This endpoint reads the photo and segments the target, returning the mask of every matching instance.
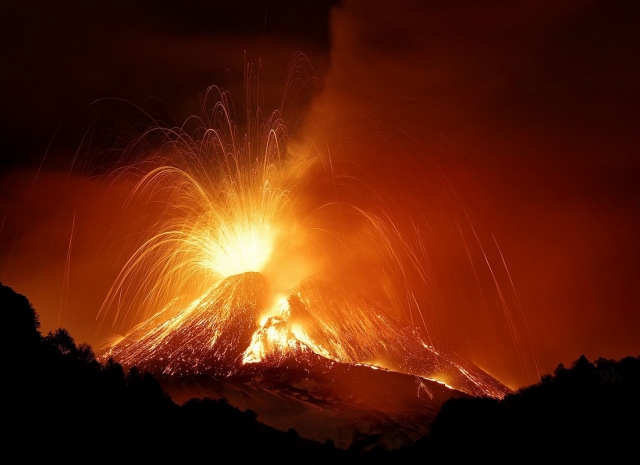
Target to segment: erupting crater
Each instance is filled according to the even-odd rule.
[[[320,152],[318,143],[291,141],[279,110],[265,118],[257,102],[247,110],[247,133],[241,134],[233,121],[229,95],[212,86],[218,98],[192,137],[182,129],[157,128],[147,134],[161,133],[161,146],[138,167],[142,175],[133,191],[147,203],[166,206],[143,242],[121,270],[101,310],[101,317],[112,315],[124,327],[136,325],[103,351],[102,356],[156,375],[175,401],[201,396],[227,398],[240,408],[252,408],[270,425],[300,430],[330,424],[324,431],[307,430],[307,437],[332,438],[344,446],[352,442],[355,426],[372,425],[371,434],[382,428],[384,437],[401,430],[420,438],[445,399],[460,395],[502,397],[511,390],[469,361],[441,347],[430,337],[415,291],[430,275],[424,237],[408,241],[420,232],[409,210],[389,209],[383,193],[349,173],[350,162],[337,160],[329,150]],[[259,82],[248,72],[248,91]],[[414,324],[414,315],[420,314],[422,326]],[[302,412],[296,421],[290,412]]]

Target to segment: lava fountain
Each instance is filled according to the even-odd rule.
[[[126,334],[110,341],[103,354],[127,366],[134,366],[157,373],[178,375],[209,374],[218,377],[231,377],[264,363],[271,366],[310,356],[332,362],[369,366],[440,381],[468,394],[501,397],[510,390],[479,368],[450,351],[436,347],[423,320],[413,316],[422,314],[406,274],[425,276],[428,272],[406,241],[376,190],[353,176],[343,176],[340,182],[352,182],[368,200],[358,205],[337,189],[319,194],[310,181],[320,170],[330,177],[336,174],[332,169],[317,169],[331,165],[331,155],[295,142],[284,119],[290,94],[306,89],[305,58],[299,55],[291,67],[281,108],[266,115],[260,100],[259,76],[251,65],[246,67],[246,104],[243,131],[236,123],[231,95],[214,86],[206,94],[202,117],[189,119],[181,128],[153,127],[134,143],[135,148],[150,140],[157,145],[143,162],[115,174],[139,176],[130,201],[140,198],[163,209],[149,236],[125,264],[104,303],[99,316]],[[367,281],[372,273],[384,273],[395,286],[389,299],[376,301],[358,294],[353,282]],[[365,272],[356,266],[364,255],[378,264]],[[409,302],[409,318],[403,317],[402,303]]]

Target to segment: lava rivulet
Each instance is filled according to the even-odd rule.
[[[161,219],[123,269],[105,301],[101,316],[127,332],[103,352],[124,364],[164,374],[206,374],[230,377],[253,365],[274,364],[309,353],[328,361],[375,367],[436,380],[469,394],[501,397],[510,390],[463,358],[437,347],[424,324],[419,327],[412,318],[401,318],[402,309],[393,308],[401,299],[380,302],[357,295],[358,285],[345,292],[353,282],[366,282],[373,272],[397,277],[395,295],[414,301],[406,273],[425,273],[386,210],[376,190],[364,187],[358,196],[373,195],[373,202],[349,202],[354,186],[363,187],[363,180],[353,179],[349,195],[341,196],[338,187],[352,178],[330,179],[331,195],[310,188],[308,173],[334,175],[331,157],[303,144],[294,144],[280,110],[264,117],[258,99],[248,105],[244,132],[234,122],[230,95],[214,87],[206,98],[217,97],[210,108],[206,105],[196,130],[153,128],[141,139],[161,141],[150,156],[136,167],[142,174],[130,199],[142,196],[162,205]],[[246,82],[250,89],[257,82],[250,74]],[[373,263],[377,266],[362,267],[361,263]],[[120,175],[136,173],[129,168]]]
[[[343,295],[326,283],[312,278],[306,280],[286,298],[279,301],[279,313],[270,317],[261,325],[258,321],[270,294],[264,278],[258,273],[243,273],[224,280],[188,307],[175,313],[166,309],[142,324],[106,353],[128,366],[134,365],[152,372],[176,375],[208,374],[220,377],[231,377],[243,373],[243,367],[253,364],[281,365],[290,359],[304,357],[305,352],[332,361],[355,365],[362,364],[436,380],[472,395],[504,396],[510,390],[477,367],[452,353],[440,350],[427,343],[425,336],[416,328],[412,328],[382,309],[355,296]]]

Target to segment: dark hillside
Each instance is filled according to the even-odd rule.
[[[41,336],[38,315],[27,298],[0,284],[0,308],[7,322],[3,339],[6,395],[3,410],[6,457],[84,460],[98,456],[102,459],[185,460],[217,459],[222,456],[231,456],[240,461],[277,459],[279,463],[313,464],[318,463],[439,463],[467,459],[489,459],[501,462],[528,459],[605,460],[609,462],[635,456],[640,435],[640,357],[629,356],[620,360],[600,359],[591,362],[582,356],[568,368],[559,364],[554,373],[543,376],[540,382],[508,395],[501,400],[483,397],[450,399],[444,403],[432,427],[430,435],[409,446],[390,451],[377,447],[366,452],[339,450],[329,440],[325,444],[301,438],[294,429],[284,432],[262,424],[252,410],[241,411],[223,399],[195,398],[179,407],[164,391],[156,378],[133,367],[127,372],[112,359],[103,364],[98,362],[90,345],[76,343],[64,328]]]
[[[85,344],[78,345],[64,328],[41,337],[37,315],[27,298],[0,284],[0,299],[3,314],[8,315],[11,329],[4,339],[6,359],[4,379],[7,388],[3,416],[6,434],[4,453],[9,457],[75,460],[87,460],[91,457],[103,460],[123,459],[164,460],[170,459],[191,460],[231,456],[240,461],[276,458],[283,463],[340,463],[347,453],[332,446],[300,438],[294,429],[284,432],[262,425],[251,410],[240,411],[223,399],[193,399],[182,406],[175,404],[152,375],[140,372],[135,366],[125,373],[121,366],[112,360],[102,364],[97,361],[91,347]]]

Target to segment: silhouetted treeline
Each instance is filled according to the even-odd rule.
[[[223,399],[193,399],[182,406],[175,404],[152,375],[139,372],[135,367],[125,373],[121,365],[112,360],[103,364],[97,361],[92,348],[85,344],[77,344],[66,330],[59,329],[42,337],[39,329],[39,317],[27,299],[0,283],[0,307],[5,318],[3,346],[5,398],[3,418],[3,455],[14,463],[37,459],[91,463],[109,460],[177,460],[183,461],[208,459],[220,463],[227,457],[238,463],[277,458],[279,463],[341,463],[348,453],[331,446],[300,438],[295,430],[283,432],[259,423],[253,410],[240,411]]]
[[[505,447],[530,457],[558,457],[591,459],[598,457],[611,459],[615,456],[624,456],[625,452],[637,454],[640,431],[638,424],[640,420],[640,357],[627,357],[617,361],[599,358],[593,364],[582,355],[569,369],[560,364],[552,375],[544,375],[540,382],[506,397],[501,401],[485,399],[473,399],[468,402],[451,401],[445,404],[433,427],[431,437],[446,448],[451,444],[454,437],[491,452],[504,451]]]
[[[193,399],[180,407],[174,403],[153,376],[133,368],[126,372],[116,361],[98,362],[90,345],[76,343],[64,328],[41,336],[38,315],[26,298],[0,283],[0,307],[4,320],[3,354],[5,397],[3,407],[3,453],[14,462],[33,458],[91,462],[117,459],[166,460],[226,462],[222,457],[233,457],[233,462],[244,463],[248,460],[298,464],[341,463],[438,463],[485,459],[505,461],[605,459],[609,462],[637,456],[640,433],[640,357],[627,357],[620,360],[599,359],[592,363],[582,356],[569,368],[559,365],[553,374],[543,376],[539,383],[522,389],[499,400],[491,398],[456,398],[445,402],[432,427],[431,434],[411,446],[392,451],[378,448],[364,452],[362,446],[346,451],[334,447],[330,440],[324,444],[300,438],[295,430],[283,432],[261,424],[252,410],[241,411],[221,399]]]
[[[620,360],[599,358],[592,363],[582,355],[569,369],[560,364],[553,373],[543,376],[539,383],[523,388],[501,400],[490,398],[453,398],[444,403],[431,428],[430,435],[409,447],[394,451],[375,450],[368,454],[367,463],[412,463],[430,460],[438,463],[485,459],[500,462],[528,463],[535,461],[556,463],[561,460],[569,462],[602,460],[606,463],[621,463],[637,461],[640,445],[640,357],[626,357]]]

